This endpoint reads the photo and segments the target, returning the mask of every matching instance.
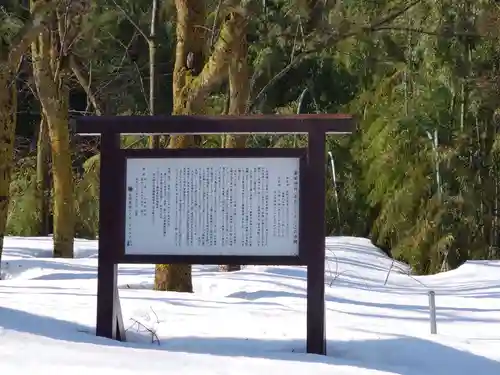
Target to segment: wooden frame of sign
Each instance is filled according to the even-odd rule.
[[[81,135],[101,135],[99,243],[96,335],[124,341],[125,336],[117,286],[117,266],[121,263],[153,264],[157,263],[267,265],[307,265],[307,353],[326,354],[325,319],[325,186],[326,179],[325,144],[326,134],[350,134],[355,126],[352,117],[347,115],[299,115],[295,116],[222,116],[218,117],[196,116],[117,116],[81,117],[76,120],[75,131]],[[259,149],[120,149],[121,134],[224,134],[272,133],[308,135],[308,146],[304,149],[285,148]]]

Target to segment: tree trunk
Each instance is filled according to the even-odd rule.
[[[157,114],[157,103],[158,95],[157,91],[158,85],[157,78],[158,80],[157,67],[157,30],[159,21],[160,9],[159,0],[152,0],[151,22],[150,27],[150,33],[148,42],[149,58],[149,105],[150,115],[153,116]],[[155,149],[160,148],[160,135],[154,135],[149,138],[149,147]]]
[[[33,9],[32,18],[26,22],[24,26],[18,34],[13,40],[7,54],[0,53],[0,266],[3,249],[3,245],[8,214],[8,208],[10,196],[10,188],[13,152],[16,126],[17,97],[16,76],[24,53],[28,50],[30,45],[45,25],[47,17],[52,9],[52,3],[47,4],[40,4]]]
[[[248,50],[248,46],[246,40],[246,27],[237,30],[237,33],[234,38],[235,42],[232,46],[232,51],[233,55],[229,67],[229,115],[245,115],[247,111],[247,107],[249,99],[250,85],[248,63],[247,64]],[[224,148],[245,148],[248,135],[226,135]],[[223,272],[228,272],[237,271],[241,269],[240,265],[228,265],[219,265],[219,270]],[[244,20],[242,19],[238,22],[246,26]],[[232,17],[242,17],[236,14]]]
[[[59,101],[57,110],[52,111],[53,107],[46,112],[49,126],[49,134],[52,148],[54,199],[53,217],[54,221],[54,257],[73,258],[74,232],[74,222],[73,179],[71,153],[69,142],[68,117],[68,109],[69,93],[66,88],[59,95]]]
[[[37,144],[37,158],[36,181],[36,194],[38,218],[38,235],[43,236],[47,236],[50,232],[49,224],[50,206],[50,141],[48,131],[48,126],[46,118],[43,114],[40,123]]]
[[[206,13],[205,2],[201,0],[176,0],[177,22],[176,37],[177,35],[176,56],[173,77],[173,115],[203,114],[203,104],[210,91],[227,77],[232,46],[242,40],[237,40],[238,30],[244,26],[245,17],[234,12],[227,17],[222,27],[219,38],[206,62],[204,58],[204,45],[206,38],[206,32],[204,28]],[[157,265],[155,276],[155,289],[184,292],[193,292],[192,286],[191,265],[185,264],[181,265]],[[169,148],[188,148],[197,146],[196,137],[189,135],[175,135],[170,138]]]
[[[205,24],[206,10],[205,1],[199,0],[176,0],[175,3],[177,14],[177,24],[176,33],[177,37],[176,52],[176,59],[174,67],[173,86],[173,114],[176,115],[188,114],[187,105],[186,85],[188,80],[188,71],[186,65],[188,57],[188,53],[193,57],[195,65],[190,68],[199,72],[203,65],[204,29],[196,26]],[[193,292],[191,265],[184,264],[176,265],[168,265],[164,264],[156,266],[155,279],[155,289],[190,293]],[[169,148],[185,148],[194,146],[194,138],[191,136],[172,136],[169,143]]]
[[[11,178],[13,151],[15,135],[17,102],[17,89],[15,83],[15,74],[10,68],[3,69],[7,64],[0,64],[0,159],[0,263],[3,250],[3,244],[7,221],[10,195],[9,193]]]
[[[57,33],[51,31],[57,30],[57,25],[52,24],[50,28],[45,28],[40,34],[36,42],[32,43],[33,74],[43,112],[47,120],[51,145],[54,194],[54,206],[53,210],[54,228],[53,234],[54,244],[54,257],[73,258],[74,233],[74,222],[73,179],[68,121],[69,99],[69,89],[66,83],[66,68],[70,66],[68,59],[60,54],[60,44]],[[66,61],[68,66],[64,66]]]

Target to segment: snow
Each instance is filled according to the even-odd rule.
[[[305,353],[306,305],[306,270],[302,267],[246,267],[238,273],[219,273],[214,266],[194,266],[194,294],[184,294],[152,291],[153,265],[121,265],[119,271],[119,285],[123,315],[129,342],[121,343],[95,336],[97,245],[96,241],[76,240],[76,259],[51,259],[51,238],[8,237],[5,241],[2,269],[4,280],[0,281],[0,370],[2,374],[54,374],[58,371],[69,371],[73,374],[140,374],[256,374],[263,373],[286,374],[345,375],[392,374],[419,375],[500,374],[500,262],[468,262],[456,270],[432,276],[419,277],[410,275],[406,265],[392,261],[366,239],[347,237],[326,238],[328,256],[327,263],[326,312],[328,351],[327,357]],[[438,335],[431,335],[427,294],[430,289],[436,292]],[[385,284],[389,268],[392,272]]]

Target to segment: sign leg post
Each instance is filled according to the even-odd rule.
[[[113,190],[115,186],[115,167],[113,163],[115,159],[116,150],[120,149],[120,135],[103,133],[101,139],[100,174],[100,210],[99,215],[100,225],[98,259],[97,305],[96,330],[96,335],[112,339],[117,339],[117,313],[116,304],[118,296],[117,281],[117,264],[114,258],[115,228],[116,218],[112,217],[116,214],[116,209],[113,198],[117,192]]]
[[[308,185],[307,189],[309,208],[311,212],[307,234],[308,253],[307,280],[307,353],[326,355],[325,314],[325,231],[325,148],[325,133],[318,130],[309,132],[308,149]]]
[[[77,121],[76,131],[80,134],[101,134],[100,213],[98,270],[97,335],[113,339],[124,340],[125,335],[117,285],[117,271],[119,263],[152,264],[156,263],[185,264],[236,264],[307,265],[307,353],[326,355],[325,314],[325,184],[326,180],[325,143],[327,133],[347,134],[352,132],[353,120],[351,115],[315,115],[297,116],[245,116],[235,118],[231,116],[212,117],[200,116],[82,116]],[[155,169],[164,168],[165,159],[172,158],[182,159],[220,158],[232,159],[260,158],[259,164],[267,157],[293,158],[299,161],[299,175],[296,167],[283,169],[283,164],[272,170],[269,164],[255,172],[255,165],[249,165],[248,169],[258,174],[249,180],[262,180],[266,196],[263,202],[268,202],[271,193],[287,197],[278,206],[290,207],[289,199],[293,197],[291,205],[299,215],[292,214],[293,231],[286,245],[281,237],[279,243],[268,243],[267,230],[274,232],[268,221],[259,216],[259,233],[265,233],[265,240],[260,240],[269,250],[264,257],[261,246],[256,253],[247,245],[249,253],[244,255],[226,250],[224,255],[202,246],[206,254],[189,252],[195,247],[190,245],[180,251],[168,252],[181,241],[171,233],[167,237],[163,228],[163,237],[154,252],[148,237],[151,233],[151,221],[145,220],[147,209],[141,214],[141,218],[134,221],[127,211],[126,199],[134,189],[131,185],[126,187],[134,163],[154,165],[154,159],[160,159]],[[234,149],[120,150],[120,134],[161,134],[284,133],[308,133],[309,139],[307,163],[304,159],[304,150],[280,149]],[[150,207],[153,213],[163,194],[154,192],[150,187],[158,183],[165,185],[165,179],[152,172],[152,185],[146,189],[156,204]],[[237,240],[229,225],[223,225],[223,232]],[[187,182],[188,178],[185,171],[179,174],[180,180]],[[185,185],[176,183],[173,190],[186,189]],[[194,226],[190,226],[181,236],[197,230]],[[133,235],[134,226],[138,242],[129,240]],[[239,238],[246,244],[251,243],[249,237]],[[268,189],[271,178],[275,181],[273,189]],[[252,215],[248,220],[244,209],[242,217],[252,223]],[[300,181],[298,190],[295,185],[298,176]],[[239,171],[241,165],[231,166]],[[228,179],[235,179],[233,173]],[[199,200],[206,200],[202,194]],[[297,189],[300,197],[297,202]],[[281,184],[285,181],[286,189]],[[292,171],[290,176],[285,172]]]
[[[115,298],[120,298],[114,293],[117,288],[116,282],[117,266],[118,265],[99,260],[98,271],[97,302],[97,314],[96,335],[99,336],[111,339],[117,339],[117,315]]]

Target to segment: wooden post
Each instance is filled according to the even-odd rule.
[[[118,299],[117,278],[117,264],[114,258],[113,246],[116,246],[115,241],[116,225],[117,221],[114,216],[116,212],[116,205],[113,199],[109,199],[115,195],[114,187],[116,186],[115,179],[115,163],[117,152],[120,147],[120,135],[118,134],[104,132],[101,137],[100,172],[100,190],[99,231],[97,305],[96,335],[112,339],[122,338],[120,333],[117,336],[117,327],[119,322],[117,312],[116,303]]]
[[[266,265],[307,265],[307,353],[326,355],[325,314],[325,208],[326,158],[325,139],[327,133],[350,134],[353,127],[353,118],[348,115],[301,115],[296,116],[224,116],[220,117],[198,116],[146,116],[82,117],[77,120],[77,132],[81,134],[101,134],[100,222],[98,268],[97,335],[113,339],[125,340],[117,283],[117,263],[155,264],[243,264]],[[125,247],[126,185],[125,180],[127,159],[142,158],[165,158],[182,157],[207,158],[240,158],[291,157],[300,159],[300,185],[299,199],[300,209],[298,238],[299,254],[289,255],[229,254],[223,255],[212,253],[203,255],[170,253],[167,248],[163,254],[126,254]],[[208,133],[229,134],[274,133],[294,133],[309,134],[307,157],[303,157],[306,150],[294,149],[178,149],[120,150],[120,134],[204,134]]]
[[[308,215],[307,237],[308,254],[307,277],[307,353],[326,355],[325,314],[325,287],[324,283],[325,267],[325,183],[325,132],[318,129],[309,131],[308,148],[308,185],[307,190],[310,215]]]

